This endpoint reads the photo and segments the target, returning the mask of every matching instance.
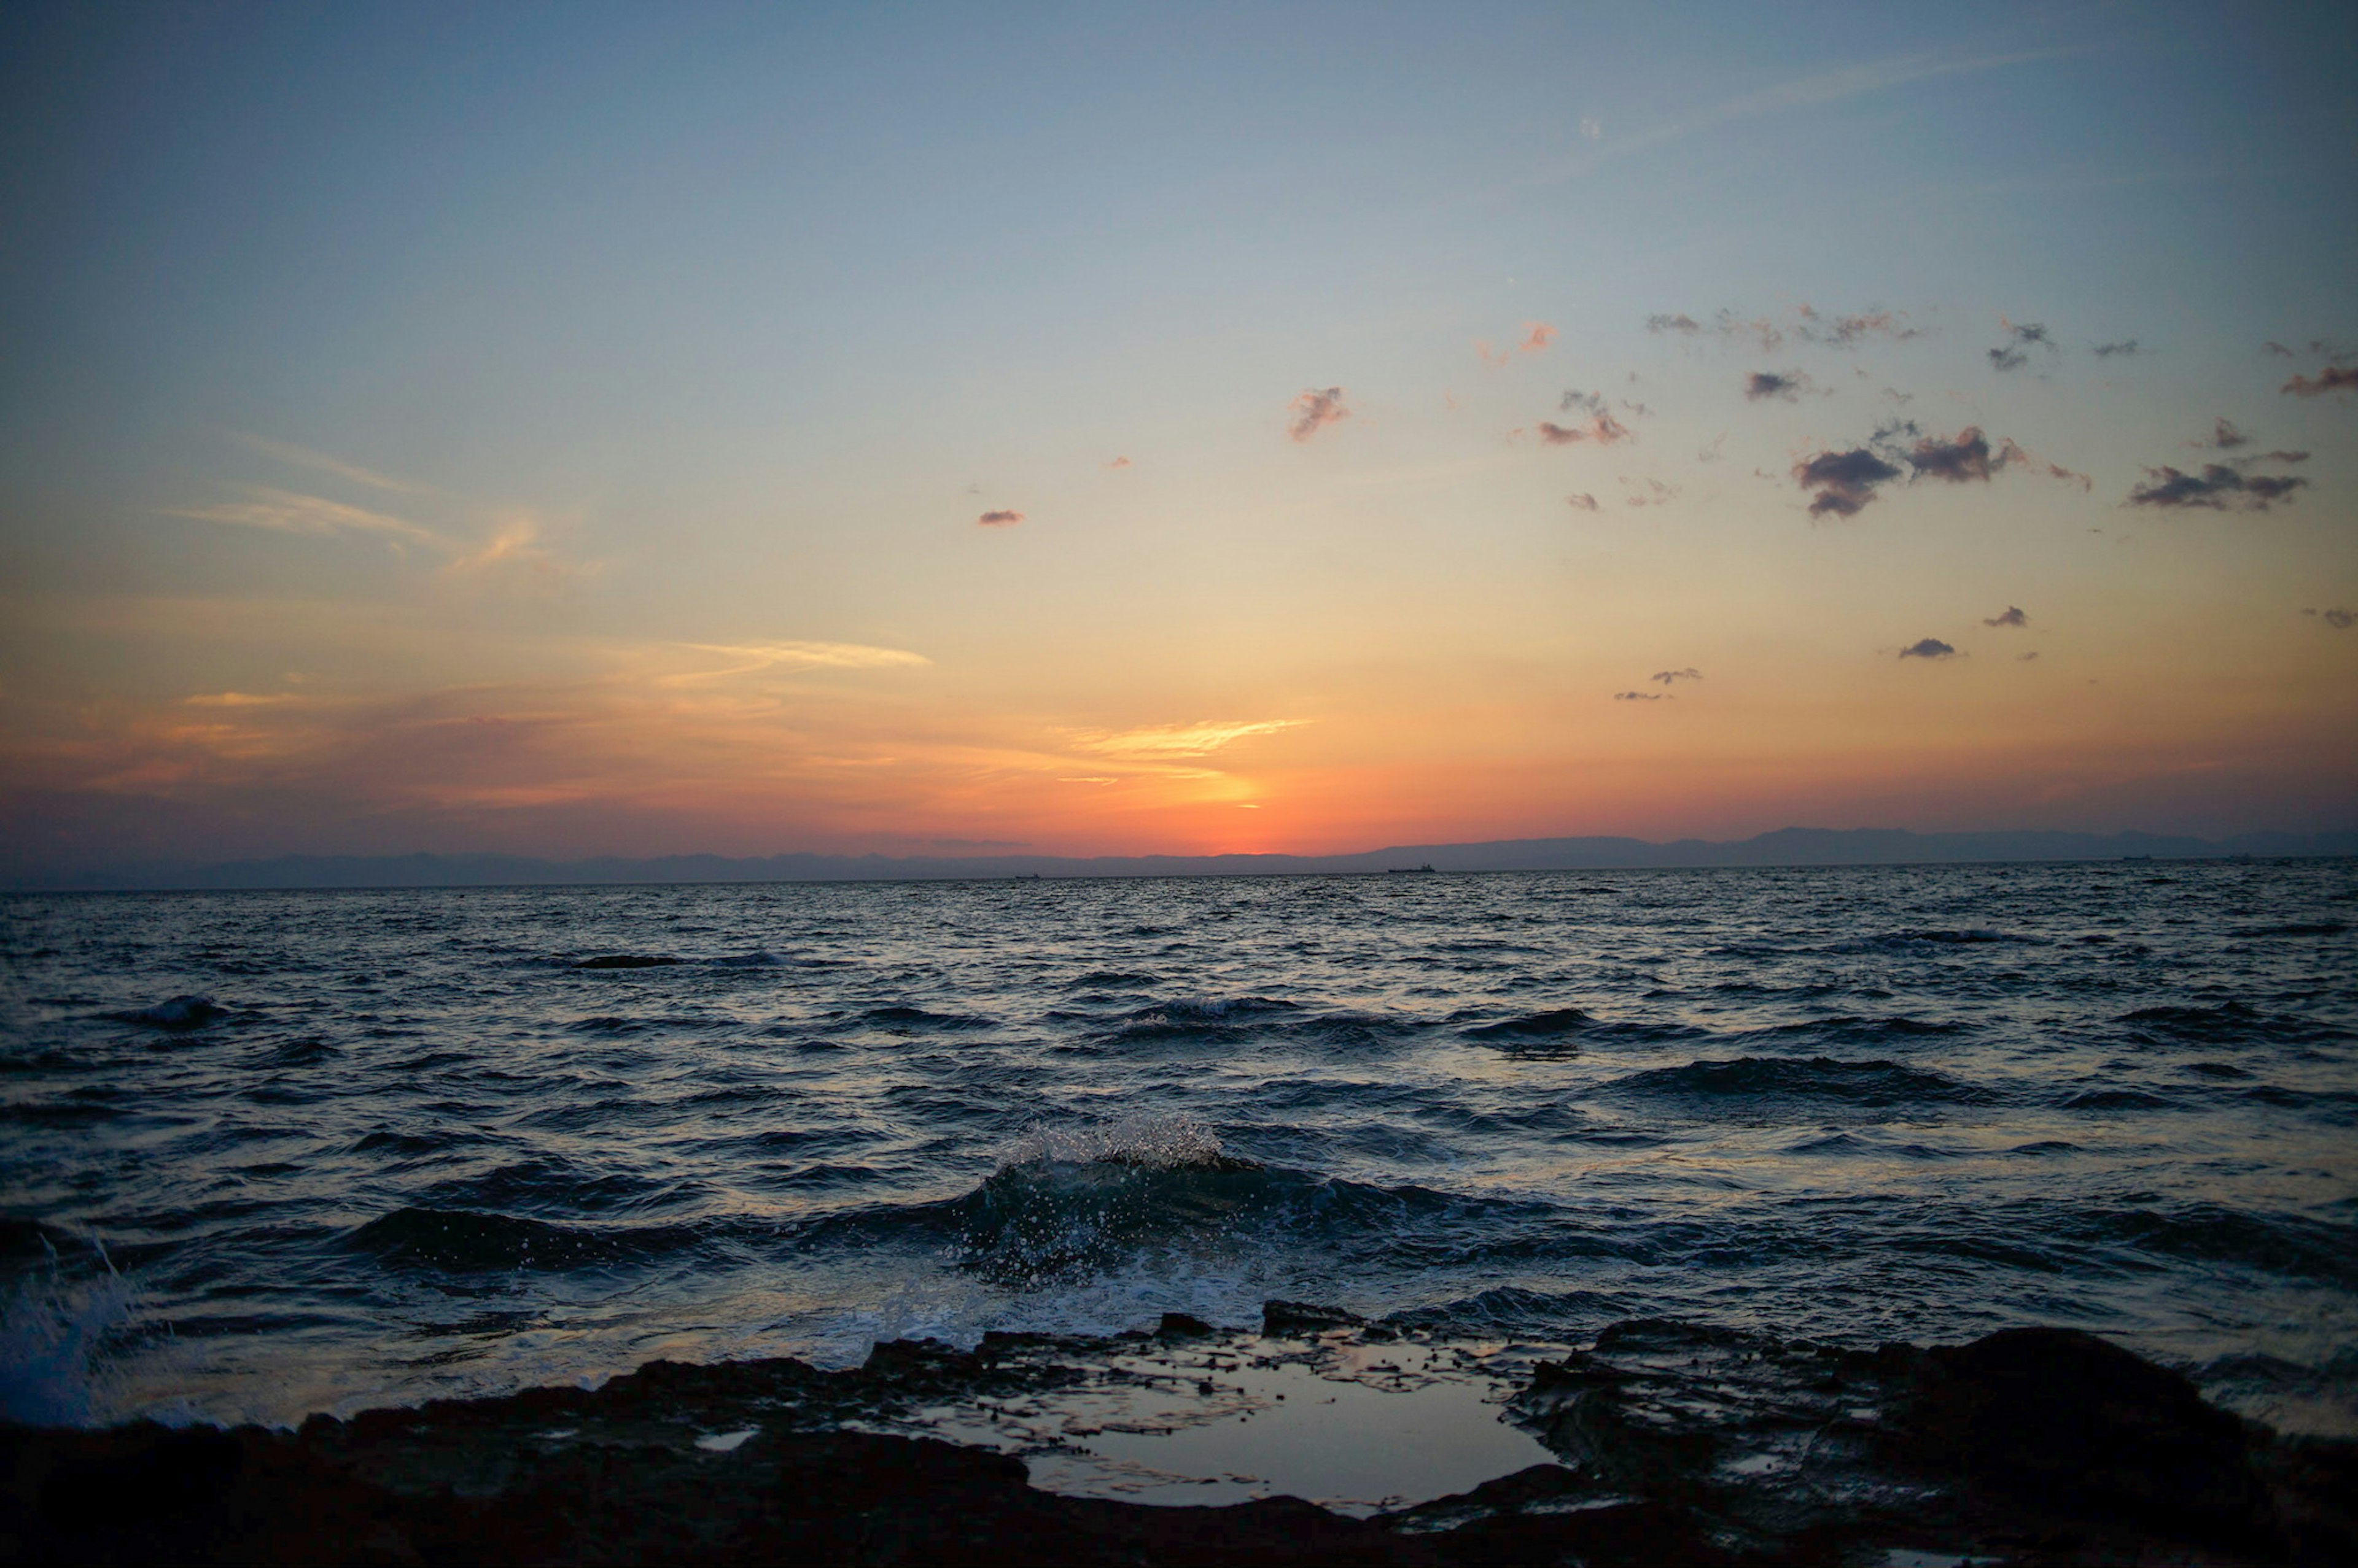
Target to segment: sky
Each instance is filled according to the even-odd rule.
[[[287,853],[1303,852],[1550,835],[1735,838],[1786,826],[2234,833],[2358,827],[2358,22],[2346,5],[11,5],[0,28],[0,871],[205,861]]]

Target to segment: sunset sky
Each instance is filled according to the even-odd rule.
[[[1595,833],[1731,838],[1784,826],[2241,831],[2358,827],[2358,23],[2341,6],[9,6],[0,41],[0,870],[293,853],[1332,852],[1389,844]]]

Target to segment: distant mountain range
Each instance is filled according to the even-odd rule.
[[[1380,873],[1394,871],[1471,871],[1927,864],[1931,863],[2358,856],[2358,831],[2250,834],[2218,841],[2137,833],[1998,832],[1920,834],[1896,829],[1836,830],[1790,827],[1736,841],[1680,840],[1660,845],[1629,838],[1593,837],[1402,846],[1334,857],[1258,854],[1074,858],[1037,855],[906,857],[784,854],[760,859],[700,855],[559,861],[503,855],[291,856],[199,866],[155,865],[93,873],[26,874],[7,880],[18,891],[287,889],[1097,877]]]

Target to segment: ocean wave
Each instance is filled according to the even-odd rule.
[[[1501,1039],[1520,1041],[1558,1038],[1582,1032],[1595,1022],[1591,1015],[1580,1009],[1568,1007],[1522,1016],[1467,1029],[1464,1034],[1470,1039]]]
[[[855,1015],[855,1022],[888,1032],[896,1032],[920,1029],[951,1031],[982,1030],[993,1027],[991,1020],[965,1014],[936,1012],[920,1007],[895,1004],[868,1009]]]
[[[1827,1098],[1862,1106],[1885,1107],[1921,1104],[1987,1104],[1996,1098],[1990,1091],[1936,1073],[1907,1067],[1885,1059],[1854,1063],[1821,1056],[1801,1059],[1748,1057],[1698,1061],[1683,1066],[1650,1070],[1617,1080],[1606,1087],[1623,1093],[1722,1098]]]
[[[628,1261],[678,1249],[686,1236],[682,1227],[667,1226],[610,1229],[559,1224],[503,1214],[430,1207],[404,1207],[350,1231],[346,1244],[388,1266],[431,1269],[454,1273],[518,1271],[569,1271]]]
[[[106,1015],[110,1020],[169,1032],[186,1032],[203,1028],[229,1015],[230,1010],[216,1003],[211,996],[186,993],[144,1008],[114,1012]]]
[[[2349,1038],[2350,1031],[2332,1024],[2297,1016],[2266,1013],[2236,1000],[2212,1006],[2165,1005],[2139,1009],[2119,1016],[2116,1022],[2132,1026],[2135,1033],[2149,1038],[2156,1036],[2208,1042],[2228,1042],[2263,1039],[2275,1041]]]

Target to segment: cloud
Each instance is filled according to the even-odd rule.
[[[1748,400],[1779,399],[1790,402],[1797,401],[1801,393],[1813,390],[1813,384],[1806,374],[1797,372],[1780,373],[1756,371],[1747,375],[1745,386],[1745,395]]]
[[[2131,490],[2126,504],[2168,509],[2265,512],[2276,502],[2291,500],[2297,491],[2309,485],[2309,480],[2289,476],[2248,475],[2234,466],[2206,463],[2198,477],[2167,465],[2145,470],[2147,480]]]
[[[1901,470],[1866,447],[1842,451],[1827,451],[1794,465],[1792,472],[1800,487],[1817,492],[1808,509],[1812,517],[1854,516],[1875,499],[1877,486],[1901,478]]]
[[[1746,338],[1758,344],[1763,351],[1772,351],[1783,343],[1784,334],[1768,319],[1743,319],[1730,310],[1723,308],[1714,315],[1714,328],[1724,338]]]
[[[2039,660],[2041,654],[2037,651],[2029,651],[2016,655],[2016,662],[2033,662]]]
[[[1306,389],[1289,405],[1293,416],[1289,427],[1290,438],[1298,442],[1305,442],[1325,427],[1351,416],[1351,412],[1343,404],[1344,389],[1336,386],[1324,389]]]
[[[325,472],[362,485],[392,492],[422,495],[439,493],[433,487],[405,481],[371,470],[307,449],[241,432],[232,432],[233,438],[250,449],[287,463]]]
[[[2328,393],[2358,390],[2358,367],[2348,367],[2328,364],[2313,378],[2296,374],[2280,389],[2281,393],[2304,397],[2312,397]]]
[[[2358,613],[2344,608],[2335,608],[2322,611],[2322,619],[2337,630],[2347,630],[2358,623]]]
[[[449,548],[455,547],[439,535],[400,518],[323,498],[265,487],[250,488],[251,501],[204,507],[166,509],[170,515],[304,535],[327,536],[341,534],[371,534]]]
[[[1723,447],[1728,432],[1724,430],[1708,444],[1698,450],[1696,460],[1700,463],[1708,463],[1724,460]]]
[[[2146,481],[2128,492],[2131,507],[2197,507],[2207,512],[2266,512],[2273,503],[2288,501],[2309,481],[2288,474],[2249,474],[2227,462],[2205,462],[2200,474],[2185,474],[2166,464],[2146,471]]]
[[[1106,465],[1109,470],[1120,470],[1127,469],[1132,466],[1132,460],[1125,455],[1118,455]]]
[[[2010,606],[1997,617],[1983,619],[1983,625],[1992,628],[2027,628],[2028,619],[2025,611],[2017,607]]]
[[[1641,481],[1627,476],[1620,476],[1620,482],[1631,488],[1634,492],[1641,482],[1647,488],[1643,493],[1632,493],[1625,497],[1625,505],[1637,508],[1665,503],[1679,495],[1681,487],[1650,477]]]
[[[2207,445],[2224,451],[2250,444],[2251,439],[2223,416],[2215,418],[2213,433]],[[2192,444],[2199,447],[2207,444],[2199,440]]]
[[[1901,650],[1898,657],[1903,660],[1909,658],[1943,659],[1954,656],[1957,651],[1952,645],[1937,638],[1926,637]]]
[[[1704,330],[1701,324],[1689,316],[1682,313],[1675,315],[1657,314],[1649,317],[1646,323],[1647,330],[1657,334],[1670,332],[1691,336],[1700,334]]]
[[[1549,445],[1562,445],[1593,441],[1600,445],[1612,445],[1632,438],[1632,433],[1608,414],[1597,413],[1582,425],[1567,427],[1550,422],[1541,422],[1536,427],[1542,441]]]
[[[1613,694],[1613,700],[1623,702],[1641,701],[1646,702],[1657,702],[1668,699],[1667,694],[1650,694],[1640,691],[1631,690]]]
[[[1578,130],[1580,135],[1585,140],[1596,141],[1602,138],[1604,132],[1602,120],[1595,116],[1584,116],[1579,120]]]
[[[788,641],[756,644],[677,644],[698,652],[720,655],[734,661],[726,667],[671,678],[676,685],[771,669],[883,669],[925,667],[931,665],[929,658],[911,651],[868,645],[811,641]]]
[[[1019,511],[1009,509],[997,509],[983,512],[977,520],[979,525],[993,527],[1011,526],[1025,522],[1026,514]]]
[[[1909,324],[1906,316],[1881,309],[1826,318],[1805,303],[1796,308],[1799,335],[1806,341],[1829,347],[1850,348],[1867,336],[1883,336],[1898,342],[1923,336],[1922,330]]]
[[[2093,344],[2091,351],[2099,358],[2124,357],[2135,356],[2140,352],[2140,342],[2136,338]]]
[[[1568,388],[1561,395],[1559,412],[1585,411],[1593,414],[1604,412],[1607,403],[1600,392],[1584,392]]]
[[[2294,351],[2280,342],[2271,340],[2264,344],[2263,352],[2286,357],[2295,357]]]
[[[1568,503],[1575,509],[1591,513],[1599,511],[1599,503],[1592,493],[1581,492],[1565,497]]]
[[[1095,733],[1076,737],[1076,743],[1087,750],[1109,755],[1152,760],[1203,756],[1239,740],[1297,727],[1309,721],[1295,719],[1238,722],[1201,722],[1191,725],[1151,727],[1114,733]]]
[[[1651,681],[1670,687],[1681,680],[1699,680],[1703,678],[1699,670],[1693,667],[1658,672],[1647,677]]]
[[[550,593],[571,586],[586,570],[562,559],[545,543],[546,522],[537,513],[513,509],[494,515],[492,533],[481,545],[453,558],[441,570],[445,580],[481,586],[494,582]]]
[[[1908,456],[1915,478],[1932,478],[1949,482],[1986,481],[2018,456],[2019,449],[2006,440],[1995,455],[1985,437],[1977,427],[1967,427],[1952,441],[1929,436],[1917,441]]]
[[[2050,331],[2042,323],[2016,324],[2001,317],[2001,327],[2008,335],[2008,341],[2000,346],[1986,351],[1986,356],[1994,368],[2001,372],[2013,371],[2027,362],[2028,347],[2041,347],[2053,353],[2058,346]]]
[[[1519,346],[1520,351],[1526,353],[1537,353],[1548,348],[1559,335],[1556,329],[1545,322],[1526,322],[1526,336]]]

